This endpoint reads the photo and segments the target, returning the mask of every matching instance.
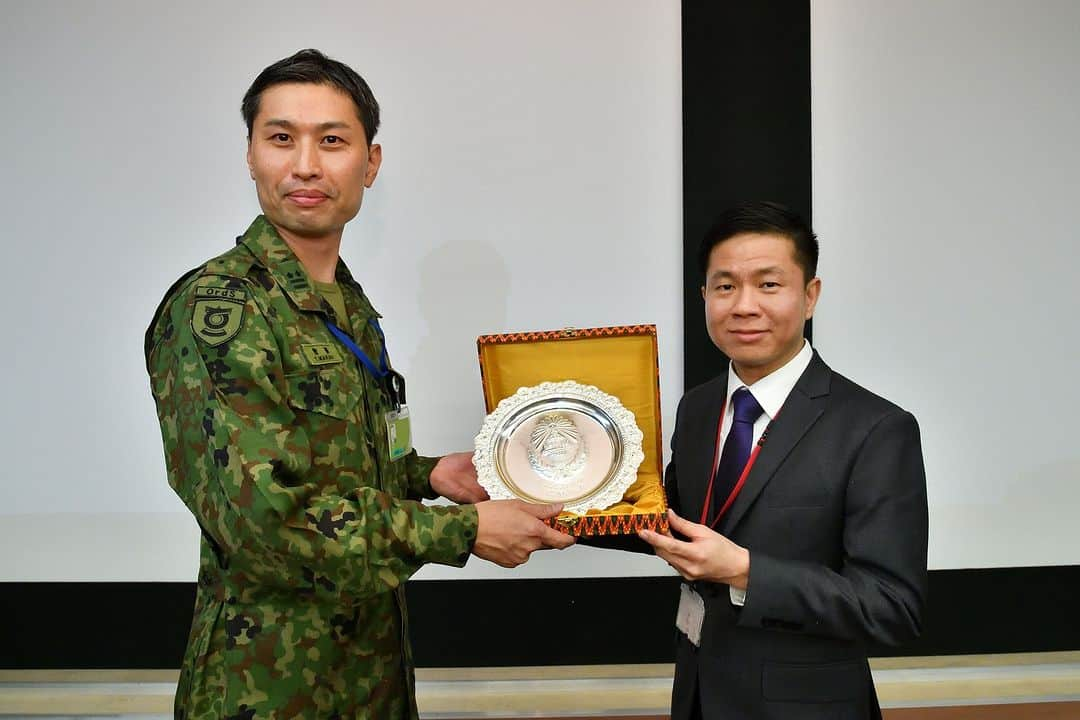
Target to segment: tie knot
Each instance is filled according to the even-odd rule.
[[[732,400],[734,415],[734,422],[748,423],[753,424],[763,412],[762,408],[749,390],[742,386],[733,393]]]

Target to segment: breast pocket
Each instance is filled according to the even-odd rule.
[[[362,393],[359,381],[340,369],[301,372],[287,377],[288,402],[296,416],[297,426],[305,431],[311,461],[311,479],[328,491],[346,494],[357,487],[377,486],[375,436],[364,415]]]
[[[832,492],[818,467],[808,464],[776,475],[766,488],[763,495],[764,504],[771,508],[785,508],[790,509],[799,508],[812,509],[825,507],[830,504]]]
[[[335,479],[344,469],[364,465],[364,430],[358,416],[360,399],[359,388],[353,390],[345,373],[324,370],[304,373],[288,377],[288,402],[296,416],[296,429],[305,432],[314,477],[320,485],[328,486],[336,483]]]
[[[288,403],[295,409],[308,413],[314,413],[339,420],[350,420],[354,418],[354,411],[360,399],[360,390],[345,373],[339,370],[321,370],[292,375],[286,378],[288,389]]]

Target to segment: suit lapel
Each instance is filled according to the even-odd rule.
[[[719,529],[722,534],[729,535],[734,530],[791,451],[822,415],[829,390],[831,371],[815,351],[810,364],[796,383],[768,432],[765,442],[744,486],[723,520]]]
[[[716,444],[716,433],[725,399],[727,384],[727,372],[714,379],[705,390],[700,408],[686,418],[684,425],[687,436],[684,441],[680,436],[680,443],[685,442],[685,447],[695,449],[690,466],[684,470],[679,468],[679,476],[682,480],[679,489],[682,506],[679,510],[686,519],[696,522],[700,519],[705,499],[705,494],[713,472],[712,466]]]

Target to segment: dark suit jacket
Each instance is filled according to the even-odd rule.
[[[750,551],[750,573],[745,607],[732,606],[727,585],[695,583],[707,606],[700,649],[679,637],[671,720],[689,720],[699,695],[705,719],[880,718],[867,660],[869,643],[898,644],[918,635],[925,598],[928,518],[924,468],[918,426],[912,415],[832,371],[815,352],[771,428],[743,489],[716,530]],[[698,522],[713,461],[717,425],[727,386],[727,373],[686,393],[680,403],[665,482],[670,504],[683,517]]]

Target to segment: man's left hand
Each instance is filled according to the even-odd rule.
[[[472,453],[461,452],[446,455],[441,458],[431,472],[430,483],[433,490],[441,496],[460,504],[478,503],[489,499],[487,492],[477,482],[477,473],[472,461]]]
[[[685,537],[688,541],[680,541],[671,536],[645,530],[638,531],[638,536],[653,547],[658,555],[689,581],[701,580],[725,584],[740,589],[747,589],[750,561],[749,551],[706,526],[683,519],[670,508],[668,512],[670,527]]]

